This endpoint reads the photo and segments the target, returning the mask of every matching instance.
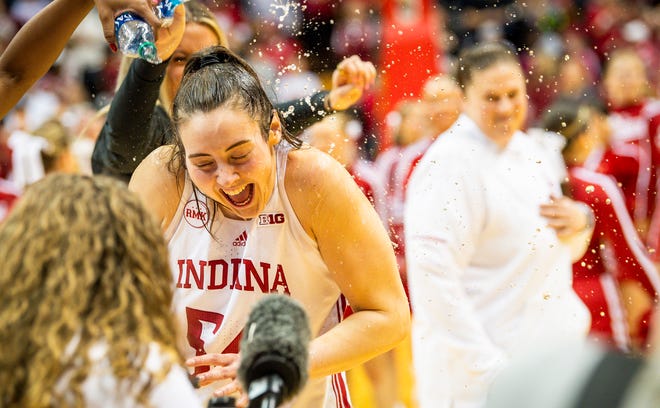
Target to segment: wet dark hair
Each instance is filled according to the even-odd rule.
[[[512,62],[520,66],[518,55],[513,45],[505,42],[488,42],[479,44],[463,49],[460,53],[458,59],[458,65],[455,76],[458,84],[463,90],[472,82],[475,71],[482,71],[500,62]]]
[[[570,99],[557,99],[547,110],[543,115],[540,122],[540,127],[546,130],[560,134],[567,140],[563,150],[566,150],[577,137],[584,132],[587,128],[593,107],[589,104]]]
[[[249,64],[235,53],[222,46],[213,46],[200,51],[193,55],[186,65],[181,83],[173,104],[172,116],[175,127],[175,151],[173,161],[175,167],[170,169],[185,168],[184,150],[178,130],[181,123],[189,119],[191,115],[201,112],[206,113],[222,106],[243,111],[258,122],[263,138],[267,141],[271,121],[274,114],[278,114],[263,88],[257,74]],[[301,140],[293,136],[283,128],[282,133],[283,139],[296,148],[302,145]]]
[[[265,92],[256,72],[247,62],[224,46],[213,46],[195,53],[186,64],[182,80],[173,102],[172,113],[175,134],[173,154],[168,164],[169,170],[178,176],[185,167],[185,150],[179,132],[180,125],[196,113],[206,113],[221,107],[231,108],[245,112],[258,123],[263,138],[267,141],[273,115],[279,115]],[[294,148],[301,148],[302,141],[285,130],[282,120],[282,138]],[[220,205],[214,201],[211,212],[213,221]],[[199,201],[198,188],[193,184],[195,199]],[[212,229],[212,222],[206,227],[209,233]]]

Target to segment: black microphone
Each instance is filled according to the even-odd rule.
[[[238,370],[238,377],[247,393],[250,401],[249,408],[273,408],[295,396],[306,383],[308,376],[308,347],[311,335],[307,314],[297,302],[287,296],[274,294],[267,296],[258,302],[250,314],[244,330],[240,345],[241,361]]]

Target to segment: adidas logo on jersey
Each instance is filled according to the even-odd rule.
[[[247,241],[247,232],[244,230],[233,242],[233,246],[245,246]]]

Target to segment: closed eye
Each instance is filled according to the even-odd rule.
[[[239,156],[232,156],[231,159],[235,161],[238,161],[246,159],[248,157],[249,153],[244,154]]]
[[[202,169],[207,169],[211,167],[214,163],[212,162],[203,162],[199,163],[194,163],[195,167]]]
[[[238,163],[244,162],[249,159],[249,157],[253,149],[252,147],[248,147],[250,148],[245,148],[235,149],[229,157],[230,160],[234,162],[240,162]]]

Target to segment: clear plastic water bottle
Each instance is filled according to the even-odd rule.
[[[173,20],[174,10],[177,6],[183,3],[188,0],[161,0],[159,4],[155,8],[155,12],[157,17],[161,19],[162,27],[168,27],[172,24]]]
[[[161,63],[162,61],[158,56],[153,31],[150,25],[146,22],[138,15],[132,12],[128,11],[116,17],[114,23],[115,35],[119,50],[126,55],[132,57],[141,58],[153,64]]]

